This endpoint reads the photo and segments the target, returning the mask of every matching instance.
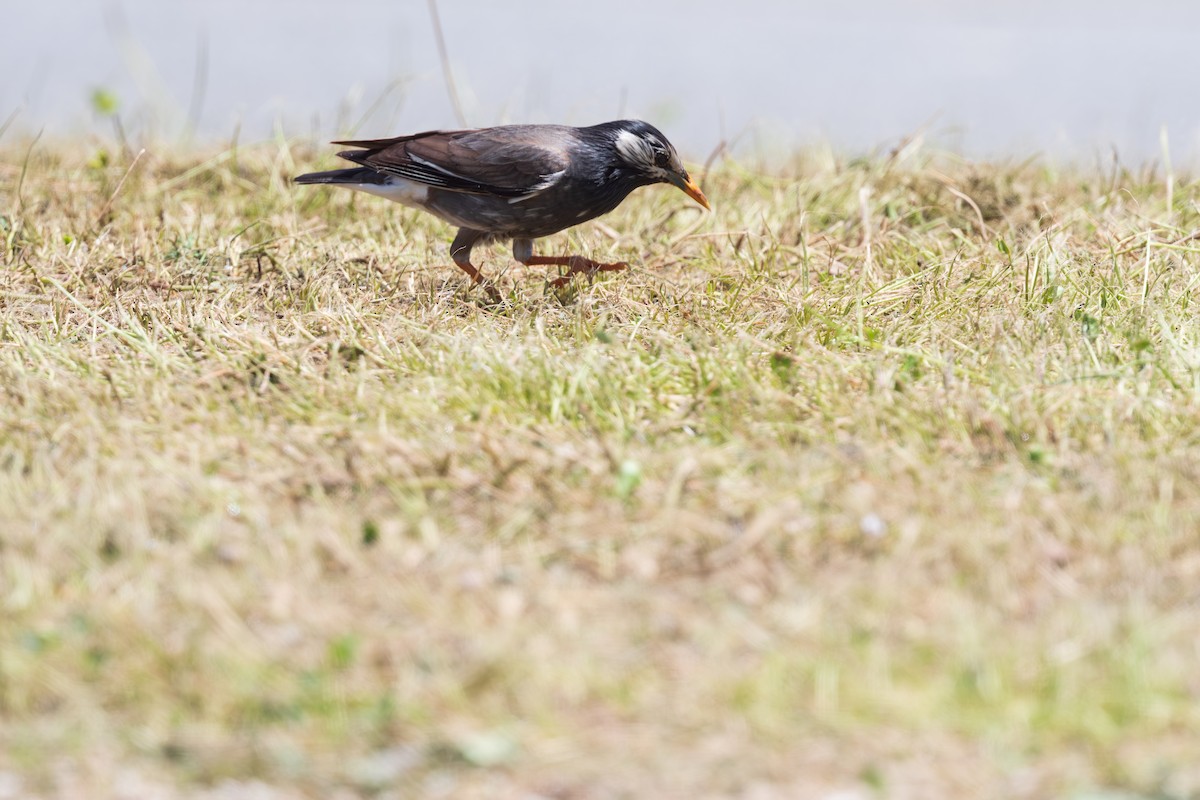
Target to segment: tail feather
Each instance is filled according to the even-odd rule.
[[[297,176],[292,180],[297,184],[373,184],[386,185],[389,181],[388,175],[366,167],[357,167],[330,171],[310,173]]]

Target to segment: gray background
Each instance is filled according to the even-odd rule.
[[[701,158],[723,139],[734,139],[741,154],[771,156],[798,144],[827,142],[850,153],[888,145],[919,129],[936,144],[977,157],[1030,155],[1087,162],[1111,159],[1113,147],[1127,164],[1159,159],[1161,130],[1167,127],[1174,162],[1195,164],[1200,151],[1200,3],[1165,0],[1137,2],[946,2],[942,0],[811,2],[700,0],[613,0],[578,4],[546,0],[440,0],[441,17],[466,113],[473,126],[513,121],[593,122],[629,114],[658,123],[692,158]],[[443,81],[426,0],[4,0],[8,24],[0,54],[0,123],[17,112],[9,133],[64,135],[113,129],[93,112],[89,95],[100,86],[118,96],[122,121],[134,137],[262,140],[275,132],[324,140],[347,132],[378,136],[457,124]]]

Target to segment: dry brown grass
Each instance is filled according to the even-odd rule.
[[[78,142],[3,149],[0,179],[0,797],[735,797],[1044,798],[1108,787],[1171,800],[1200,796],[1200,466],[1198,448],[1200,190],[1146,175],[967,164],[909,154],[846,164],[817,153],[770,177],[726,165],[709,178],[716,214],[703,217],[670,189],[644,190],[608,219],[545,244],[642,264],[633,272],[550,292],[541,271],[510,268],[499,249],[487,261],[506,298],[490,307],[446,261],[447,228],[416,213],[369,198],[289,187],[285,178],[328,157],[278,144],[201,157],[151,151],[130,168]]]

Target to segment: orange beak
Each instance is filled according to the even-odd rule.
[[[707,210],[712,210],[709,202],[704,194],[697,184],[685,173],[678,175],[673,175],[670,182],[681,190]]]

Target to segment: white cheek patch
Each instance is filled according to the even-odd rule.
[[[644,168],[652,168],[655,162],[654,153],[650,144],[640,137],[626,130],[622,130],[618,134],[615,141],[616,150],[626,162]]]

